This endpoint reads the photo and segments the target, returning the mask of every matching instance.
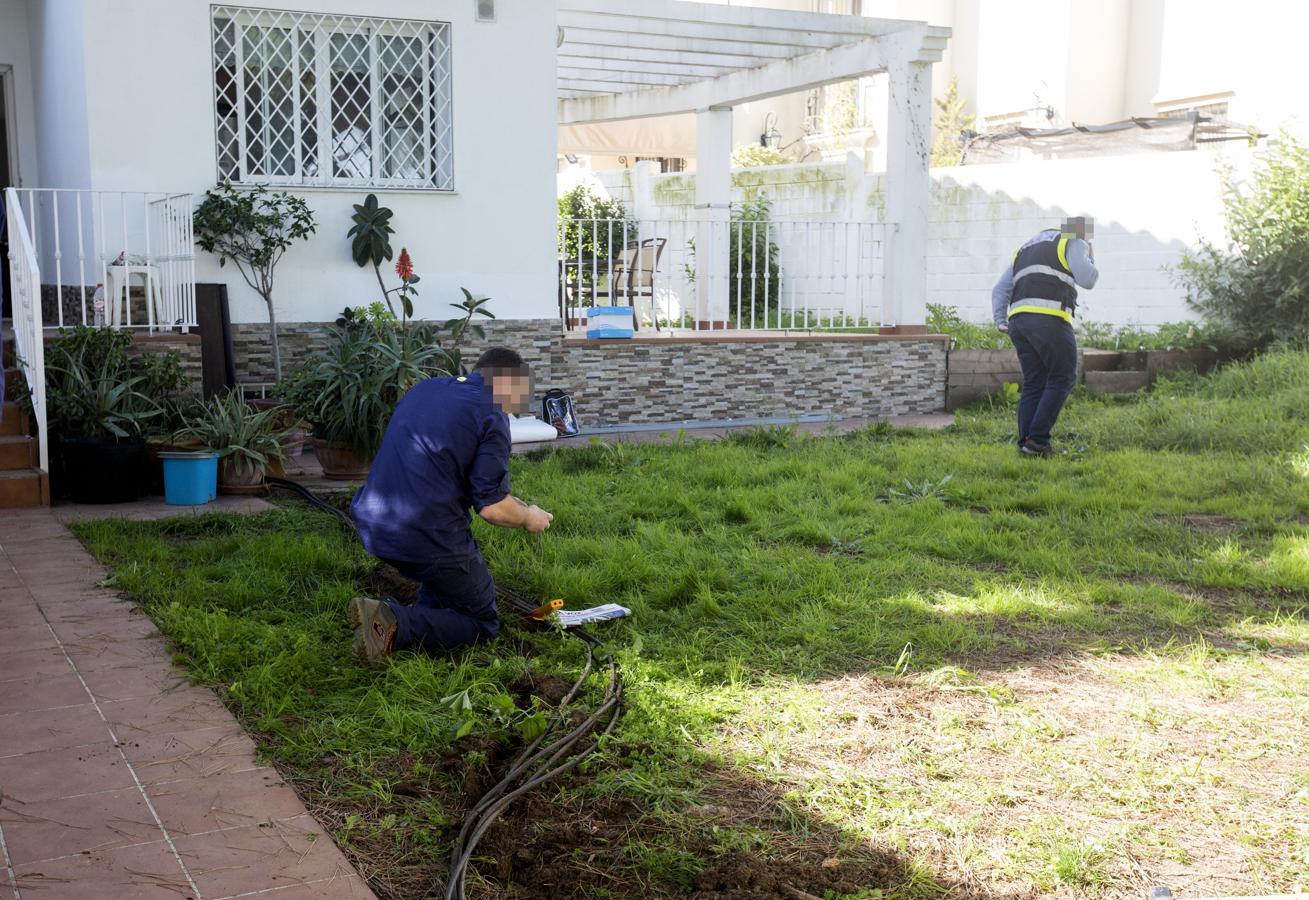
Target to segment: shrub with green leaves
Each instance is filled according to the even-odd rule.
[[[267,467],[269,462],[283,459],[281,440],[287,429],[280,426],[281,408],[257,410],[245,403],[237,392],[233,391],[212,398],[187,417],[175,436],[179,440],[192,440],[226,458],[235,460],[234,466],[238,472],[244,474]]]
[[[60,330],[57,338],[45,347],[47,422],[50,433],[62,437],[141,437],[153,429],[171,430],[170,416],[180,395],[190,385],[175,352],[134,355],[132,333],[122,330],[79,326]],[[21,398],[30,411],[30,397]]]
[[[757,324],[763,324],[764,313],[775,314],[779,306],[781,289],[779,251],[771,225],[771,202],[762,194],[755,199],[743,203],[733,209],[729,250],[729,306],[734,312],[738,324],[747,326],[754,317]]]
[[[436,327],[424,324],[402,329],[384,320],[364,319],[330,330],[325,350],[309,358],[302,369],[289,378],[282,394],[297,414],[311,423],[314,435],[324,441],[348,445],[359,455],[370,458],[377,452],[396,404],[409,389],[425,378],[453,374],[458,368],[457,360],[439,345]]]
[[[635,237],[636,225],[629,217],[622,201],[601,196],[590,185],[582,183],[558,197],[558,215],[560,222],[558,245],[559,253],[565,260],[577,263],[577,270],[569,273],[570,280],[590,278],[590,264],[605,265],[619,254],[629,239]]]
[[[1222,170],[1227,237],[1226,248],[1204,241],[1177,266],[1176,275],[1187,292],[1188,303],[1208,320],[1227,327],[1244,347],[1258,349],[1279,343],[1295,346],[1309,345],[1309,150],[1285,131],[1262,159],[1248,182],[1239,182],[1230,166]]]

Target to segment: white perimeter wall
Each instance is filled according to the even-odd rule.
[[[1150,326],[1194,317],[1168,268],[1201,238],[1221,243],[1224,235],[1216,152],[1198,151],[934,169],[929,214],[928,301],[955,307],[971,321],[990,321],[990,289],[1023,240],[1069,215],[1092,215],[1096,221],[1094,247],[1101,274],[1097,289],[1082,293],[1087,320]],[[882,173],[863,174],[861,159],[848,163],[775,167],[734,171],[734,199],[740,201],[765,192],[772,202],[774,220],[811,221],[881,221],[884,194]],[[601,173],[601,186],[641,218],[678,220],[692,216],[694,175],[655,175],[646,183],[634,170]],[[1251,164],[1250,151],[1229,150],[1227,157],[1240,172]],[[561,177],[561,190],[572,185]]]
[[[395,250],[407,245],[422,281],[417,307],[421,317],[446,318],[461,286],[494,299],[491,309],[505,319],[555,315],[555,4],[533,0],[498,0],[496,23],[475,22],[473,0],[271,0],[265,5],[328,13],[440,20],[452,23],[456,193],[377,191],[381,202],[395,210]],[[39,118],[60,123],[81,115],[89,165],[89,187],[105,190],[188,191],[199,194],[214,184],[216,173],[212,93],[210,4],[205,0],[32,0],[34,19],[39,7],[58,11],[62,30],[32,28],[50,89],[36,91]],[[319,232],[287,253],[277,271],[275,291],[280,321],[331,321],[344,306],[367,303],[380,298],[373,271],[354,266],[347,237],[352,203],[362,202],[367,189],[289,191],[305,196],[316,214]],[[266,322],[263,303],[230,267],[223,269],[202,254],[197,266],[197,281],[228,283],[234,322]],[[56,147],[41,134],[42,186],[88,186],[62,183],[47,175],[45,159],[67,157],[73,161],[61,166],[72,179],[79,149],[75,132]],[[62,104],[76,104],[80,92],[86,112]],[[70,44],[82,45],[83,67]],[[56,61],[65,74],[55,79]]]

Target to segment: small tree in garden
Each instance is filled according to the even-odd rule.
[[[934,133],[929,164],[934,167],[959,165],[962,158],[961,135],[971,130],[975,123],[975,117],[966,112],[967,102],[958,96],[958,78],[952,78],[944,96],[934,101]]]
[[[305,239],[316,230],[313,214],[304,200],[284,192],[271,193],[261,185],[249,190],[237,190],[228,181],[207,192],[194,214],[195,242],[202,250],[217,255],[221,266],[233,260],[248,285],[263,298],[268,312],[275,380],[282,381],[282,369],[273,294],[275,268],[285,252],[297,241]]]
[[[1238,344],[1257,349],[1276,343],[1309,346],[1309,149],[1283,131],[1246,186],[1238,182],[1230,168],[1222,172],[1228,246],[1220,248],[1204,240],[1196,251],[1187,253],[1176,271],[1187,293],[1188,303],[1214,324],[1229,329]]]

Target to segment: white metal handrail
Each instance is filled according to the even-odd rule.
[[[34,244],[20,208],[16,189],[10,188],[5,191],[6,222],[9,238],[10,290],[17,361],[27,383],[37,430],[40,471],[49,472],[46,393],[41,298],[41,275]]]
[[[46,287],[54,290],[54,310],[43,326],[49,330],[75,324],[185,331],[197,325],[195,303],[195,252],[192,222],[192,195],[185,193],[93,191],[95,190],[22,188],[14,190],[12,207],[22,213],[37,263],[46,280],[37,286],[37,306]],[[144,291],[145,318],[133,315],[132,288],[134,282]],[[105,287],[105,309],[98,310],[93,306],[97,284]]]
[[[641,327],[716,328],[751,331],[874,331],[883,324],[886,224],[861,222],[732,220],[711,222],[680,219],[561,218],[558,223],[558,307],[566,329],[585,316],[586,308],[597,304],[632,305]],[[706,295],[716,298],[717,307],[707,310],[697,298]]]

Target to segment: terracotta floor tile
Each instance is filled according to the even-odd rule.
[[[142,661],[136,665],[85,672],[82,676],[96,698],[102,702],[128,700],[165,693],[188,685],[189,681],[185,673],[163,659]]]
[[[175,845],[204,895],[225,896],[278,887],[299,885],[335,875],[347,876],[352,870],[330,838],[312,817],[306,815],[296,819],[279,821],[267,827],[240,828],[216,833],[175,838]]]
[[[11,857],[17,865],[98,849],[162,840],[164,836],[150,812],[139,790],[132,787],[109,792],[65,799],[23,802],[7,796],[0,804],[0,822]]]
[[[27,679],[6,681],[0,684],[0,716],[11,713],[77,705],[89,702],[86,691],[77,675],[70,672],[66,674],[39,676]]]
[[[65,643],[84,643],[90,639],[112,643],[130,642],[142,638],[160,637],[160,633],[152,621],[143,616],[123,615],[114,615],[110,617],[88,617],[88,619],[64,619],[54,620],[51,626],[59,639]]]
[[[80,672],[86,672],[135,665],[144,662],[168,660],[169,656],[166,645],[161,639],[145,638],[130,642],[106,643],[87,638],[64,643],[64,649]]]
[[[66,622],[88,623],[124,620],[132,615],[132,606],[120,599],[99,595],[85,593],[70,595],[58,600],[38,599],[39,607],[43,614],[51,623]]]
[[[21,600],[5,601],[0,599],[0,628],[44,626],[47,620],[39,606],[29,598],[25,597]]]
[[[215,775],[254,767],[254,744],[232,719],[228,724],[192,732],[141,737],[123,741],[122,747],[144,785],[180,779]]]
[[[161,842],[74,855],[17,867],[18,885],[24,900],[156,900],[180,900],[194,896],[179,864],[167,844]]]
[[[151,786],[147,790],[164,825],[172,835],[188,835],[235,827],[256,825],[305,815],[305,809],[297,794],[270,767],[168,782]]]
[[[93,585],[104,579],[108,574],[100,564],[81,564],[74,562],[53,561],[14,566],[20,578],[29,585],[40,584],[44,586],[77,585]]]
[[[102,703],[102,710],[121,740],[134,739],[141,736],[189,732],[226,724],[232,721],[231,715],[208,689],[186,685],[172,692],[130,700]]]
[[[375,900],[375,895],[360,877],[354,874],[331,877],[298,885],[258,892],[217,898],[212,900]]]
[[[0,622],[0,655],[21,651],[27,651],[58,646],[57,642],[49,627],[43,623],[38,624],[14,625]]]
[[[63,651],[56,647],[37,650],[29,650],[0,654],[0,682],[46,675],[65,674],[71,671]]]
[[[90,746],[39,752],[0,758],[0,782],[6,797],[30,804],[38,801],[133,787],[135,783],[117,748],[107,740]]]
[[[69,708],[12,713],[0,716],[0,756],[5,756],[80,746],[105,741],[109,736],[103,722],[89,701],[82,705]]]

